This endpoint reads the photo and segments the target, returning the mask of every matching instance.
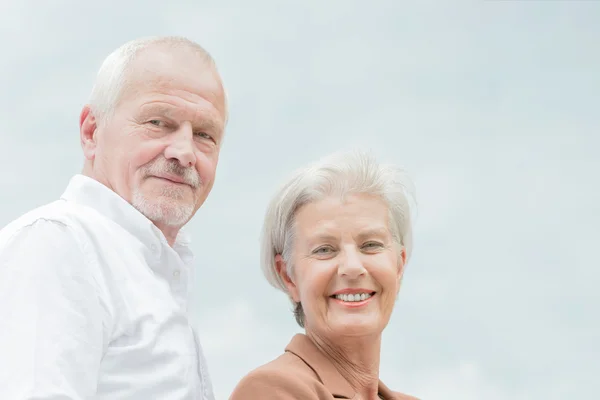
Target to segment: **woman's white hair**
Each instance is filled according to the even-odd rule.
[[[114,51],[105,59],[98,72],[95,83],[90,96],[89,103],[92,111],[96,117],[101,120],[105,120],[111,116],[118,103],[129,78],[131,64],[142,51],[150,47],[165,47],[170,49],[181,48],[192,50],[203,58],[209,66],[216,69],[214,61],[210,54],[198,44],[186,38],[177,36],[158,36],[142,38],[130,41],[124,44]]]
[[[373,155],[364,151],[355,150],[337,152],[295,172],[276,193],[268,206],[264,220],[261,242],[261,264],[264,275],[271,285],[287,293],[287,288],[276,270],[275,255],[281,255],[286,263],[288,275],[293,278],[292,254],[293,250],[295,213],[303,205],[330,196],[338,196],[342,199],[351,194],[367,194],[380,197],[387,205],[389,209],[391,235],[399,249],[405,247],[407,263],[412,251],[412,229],[411,204],[415,204],[415,196],[413,184],[403,169],[392,165],[379,164]],[[299,325],[303,324],[296,315]]]

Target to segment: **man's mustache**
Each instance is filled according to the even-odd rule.
[[[154,176],[164,174],[171,174],[179,177],[187,184],[196,189],[202,185],[202,181],[196,169],[192,167],[183,167],[178,163],[180,162],[163,159],[159,159],[150,163],[145,169],[145,176]]]

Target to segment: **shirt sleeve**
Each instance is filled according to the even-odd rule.
[[[21,229],[7,241],[0,245],[0,399],[72,400],[92,398],[96,392],[97,379],[103,352],[105,333],[104,315],[97,286],[80,240],[71,228],[59,222],[46,220],[40,220]]]

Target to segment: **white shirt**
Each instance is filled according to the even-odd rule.
[[[162,232],[120,196],[93,179],[77,174],[70,182],[61,199],[27,213],[0,231],[0,399],[36,400],[93,399],[127,400],[214,399],[201,348],[188,317],[188,296],[192,279],[192,256],[187,238],[181,232],[173,248],[169,246]]]

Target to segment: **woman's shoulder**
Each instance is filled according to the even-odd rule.
[[[398,400],[420,400],[416,397],[415,397],[405,394],[397,392],[393,392],[395,397],[394,398]]]
[[[381,398],[385,399],[396,400],[420,400],[416,397],[415,397],[402,393],[394,391],[387,387],[384,383],[380,381],[379,384],[379,391]]]
[[[231,395],[230,400],[272,399],[321,399],[320,393],[326,394],[325,389],[312,369],[301,359],[289,352],[286,352],[274,360],[255,369],[242,378]]]

